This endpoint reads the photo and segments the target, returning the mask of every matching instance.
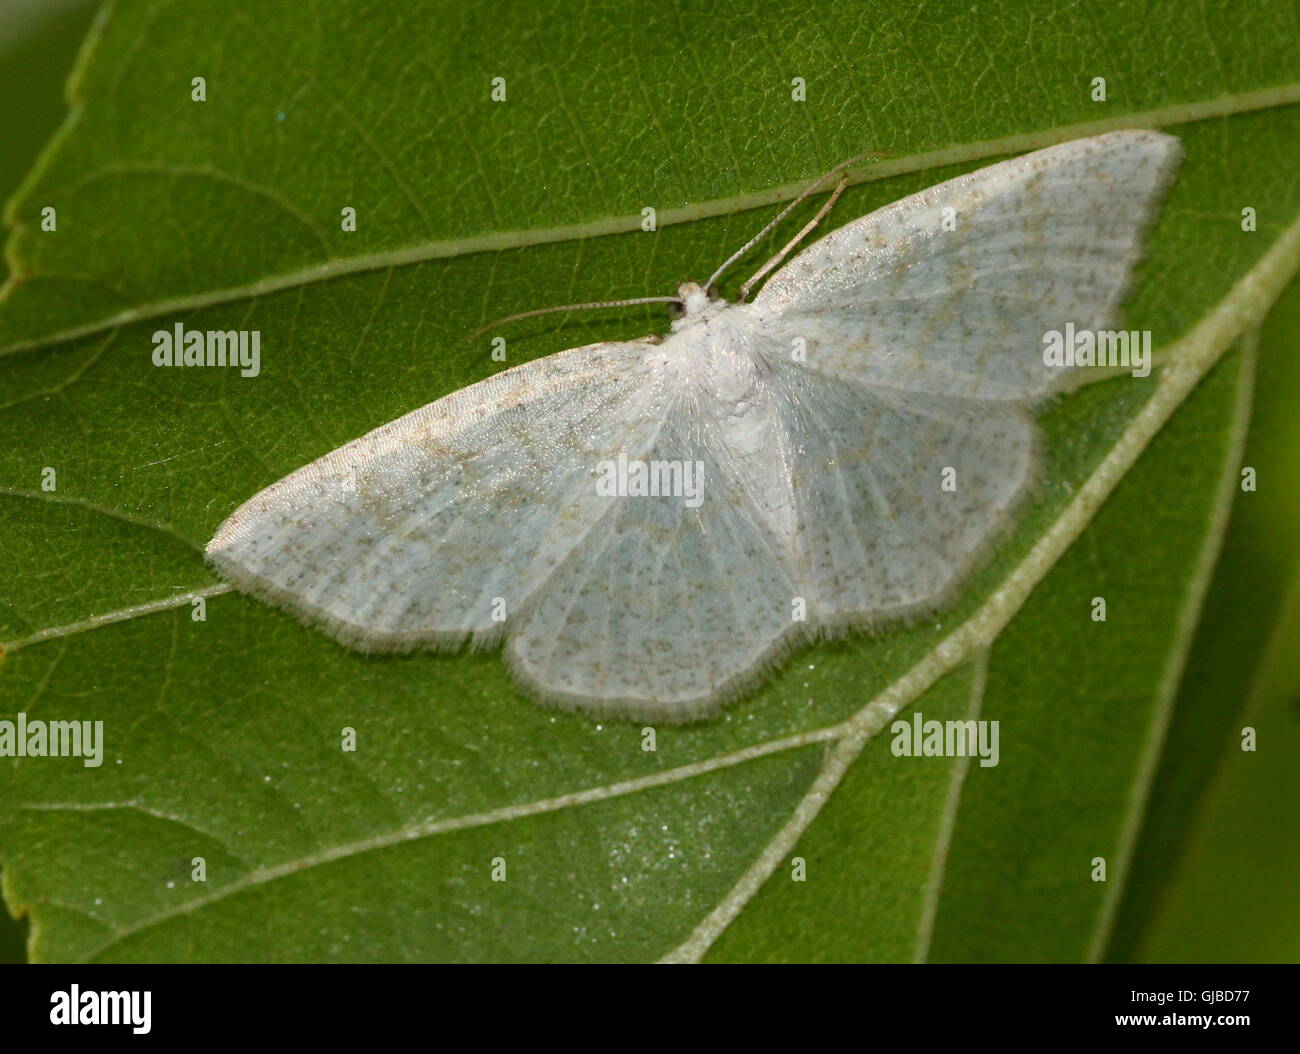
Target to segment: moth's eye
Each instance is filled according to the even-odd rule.
[[[669,309],[670,317],[674,319],[682,317],[685,313],[685,305],[679,302],[674,302],[669,304]]]

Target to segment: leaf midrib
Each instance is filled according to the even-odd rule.
[[[455,257],[639,231],[643,220],[640,212],[545,228],[498,232],[466,238],[430,241],[396,250],[330,259],[320,264],[238,286],[162,300],[122,311],[105,319],[0,347],[0,356],[63,343],[136,322],[257,297],[350,275]],[[855,185],[928,169],[1028,151],[1082,137],[1125,129],[1158,128],[1300,102],[1300,81],[1284,85],[1102,119],[951,146],[942,149],[876,161],[851,172],[848,183]],[[656,226],[668,226],[733,214],[797,198],[810,182],[806,179],[774,187],[656,212]],[[10,244],[24,225],[14,217],[17,204],[28,188],[36,185],[62,135],[56,135],[28,179],[9,204]],[[19,284],[57,275],[24,275],[20,281],[18,261],[11,261],[14,273],[0,289],[0,310]],[[98,175],[93,171],[80,176],[81,183]],[[75,108],[68,121],[74,122],[79,111]]]

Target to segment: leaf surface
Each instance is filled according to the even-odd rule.
[[[1249,413],[1255,328],[1300,262],[1300,192],[1294,178],[1300,72],[1290,6],[1170,8],[1157,25],[1139,4],[1057,11],[1046,24],[1020,3],[953,12],[941,5],[761,5],[700,33],[686,8],[589,4],[586,17],[534,23],[520,8],[443,6],[428,13],[336,0],[304,18],[248,5],[122,3],[108,9],[73,79],[71,117],[10,207],[12,281],[0,309],[0,532],[8,574],[0,587],[0,713],[105,722],[103,767],[62,759],[0,760],[0,860],[9,908],[32,915],[31,956],[47,960],[915,959],[1086,959],[1105,950],[1203,592],[1223,531]],[[1187,157],[1156,224],[1128,306],[1130,326],[1152,330],[1164,366],[1149,378],[1095,383],[1045,410],[1045,478],[1013,531],[949,611],[902,630],[804,649],[718,721],[657,730],[656,751],[644,751],[641,727],[545,711],[515,692],[496,654],[361,656],[214,581],[201,548],[232,507],[293,469],[393,417],[499,370],[475,326],[526,307],[669,292],[684,276],[704,277],[810,177],[867,148],[886,151],[837,205],[831,227],[1001,154],[1121,126],[1162,127],[1183,138]],[[893,756],[888,724],[911,713],[1001,721],[1000,765]],[[262,332],[261,374],[153,367],[151,334],[172,325]],[[508,364],[592,341],[664,330],[661,313],[645,309],[533,319],[508,328]],[[1091,101],[1092,77],[1108,76],[1108,102]],[[47,203],[58,207],[58,232],[38,229]],[[206,77],[207,102],[190,101],[192,77]],[[357,208],[357,232],[339,230],[343,207]],[[658,231],[639,230],[645,206],[658,209]],[[507,101],[489,100],[493,76],[506,77]],[[806,79],[808,102],[791,101],[791,78]],[[791,882],[793,856],[806,860],[808,881]],[[1258,231],[1241,231],[1244,206],[1257,210]],[[1091,880],[1095,857],[1108,860],[1107,883]],[[357,730],[357,751],[339,750],[344,728]],[[1107,622],[1090,618],[1097,595],[1107,597]]]

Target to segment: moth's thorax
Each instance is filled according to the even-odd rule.
[[[755,344],[755,314],[759,309],[747,304],[728,305],[712,300],[706,317],[684,318],[674,325],[672,334],[658,347],[671,354],[701,416],[726,450],[727,471],[739,481],[765,520],[778,536],[792,538],[797,526],[791,484],[785,468],[783,419],[788,410],[773,382],[772,365]]]
[[[710,396],[725,404],[743,403],[749,398],[759,381],[760,364],[753,355],[752,306],[743,304],[729,305],[717,299],[695,309],[688,303],[687,314],[672,324],[672,330],[660,347],[672,352],[682,376]]]

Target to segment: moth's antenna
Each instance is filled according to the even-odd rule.
[[[704,286],[705,290],[711,289],[717,280],[728,267],[745,254],[783,220],[787,215],[810,195],[815,192],[834,174],[870,156],[886,156],[877,152],[867,152],[851,158],[833,167],[808,186],[760,231],[731,256],[717,269]]]
[[[620,300],[583,303],[550,307],[521,312],[497,319],[473,331],[467,339],[472,340],[487,330],[515,321],[544,314],[580,310],[619,307],[661,302],[683,304],[682,298],[675,296],[652,296]]]
[[[750,289],[780,263],[817,225],[830,211],[847,186],[847,174],[842,174],[838,184],[827,201],[807,224],[776,254],[770,259],[749,279],[741,287],[738,302],[743,302],[747,299]]]

